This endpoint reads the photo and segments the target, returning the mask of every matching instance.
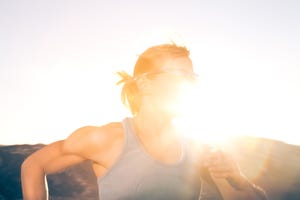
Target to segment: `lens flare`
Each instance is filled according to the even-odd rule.
[[[199,94],[200,89],[197,83],[192,84],[190,83],[182,83],[179,89],[178,97],[173,103],[173,109],[176,109],[177,114],[175,118],[173,119],[173,123],[177,130],[178,130],[179,134],[190,139],[211,145],[221,145],[231,140],[236,135],[229,133],[219,132],[215,132],[211,130],[208,130],[207,126],[203,126],[203,122],[201,113],[201,109],[203,109],[203,106],[200,106],[201,102],[201,94]]]

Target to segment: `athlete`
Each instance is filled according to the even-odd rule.
[[[187,48],[173,44],[163,44],[148,48],[137,58],[132,76],[124,72],[119,73],[122,79],[119,83],[123,85],[121,97],[124,104],[128,106],[131,111],[132,115],[119,122],[114,122],[99,126],[90,126],[82,127],[74,131],[70,136],[63,140],[54,142],[35,152],[23,162],[21,171],[23,198],[27,200],[41,200],[48,199],[48,193],[46,176],[87,160],[92,161],[94,173],[98,180],[99,200],[147,200],[154,199],[173,200],[238,199],[265,200],[266,196],[263,190],[249,181],[241,172],[238,165],[230,155],[220,150],[216,151],[194,143],[178,133],[173,121],[177,114],[176,101],[179,97],[181,84],[193,84],[195,77],[192,62]]]

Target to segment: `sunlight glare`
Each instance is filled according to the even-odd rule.
[[[199,94],[200,89],[197,83],[193,85],[189,84],[182,84],[180,90],[179,98],[176,101],[176,108],[179,114],[173,119],[173,123],[180,135],[188,138],[198,142],[205,143],[211,145],[221,145],[231,140],[235,135],[231,133],[221,132],[213,130],[209,130],[209,126],[204,126],[202,121],[201,114],[203,107],[201,107],[201,94]]]

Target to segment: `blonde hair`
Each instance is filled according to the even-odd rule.
[[[133,77],[127,73],[123,71],[117,73],[122,79],[116,84],[123,84],[121,95],[121,99],[124,105],[129,108],[132,114],[135,115],[139,111],[141,96],[142,95],[139,91],[136,81],[137,77],[143,74],[150,72],[157,71],[167,62],[176,58],[181,57],[189,57],[190,54],[188,49],[183,46],[179,46],[173,43],[171,44],[164,44],[150,47],[139,56],[134,67]]]

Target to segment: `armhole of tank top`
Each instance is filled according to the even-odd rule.
[[[210,174],[209,173],[207,168],[201,167],[200,170],[200,178],[201,186],[199,196],[199,200],[203,197],[206,199],[207,191],[206,187],[209,187],[208,191],[209,190],[213,195],[217,195],[215,196],[214,197],[218,200],[222,200],[223,198],[219,189],[213,180]],[[201,158],[199,159],[202,159],[202,157],[211,147],[211,146],[204,143],[202,143],[201,152]],[[203,162],[202,160],[199,162]],[[211,195],[210,193],[207,194]]]
[[[123,133],[124,137],[122,147],[120,152],[118,156],[117,157],[117,158],[107,171],[101,176],[99,177],[97,177],[97,181],[98,185],[108,176],[116,165],[117,165],[124,154],[126,146],[127,146],[128,134],[128,120],[126,117],[122,122]]]
[[[207,191],[206,190],[207,184],[213,190],[217,190],[215,191],[219,196],[220,194],[220,193],[216,185],[215,185],[207,171],[205,172],[201,166],[200,169],[200,170],[198,175],[200,180],[200,187],[198,193],[198,198],[197,200],[207,199],[206,193]],[[191,162],[196,161],[193,159],[199,159],[199,158],[195,158],[195,153],[193,148],[195,147],[193,141],[187,138],[183,137],[184,144],[186,153],[187,153],[186,158],[187,159]],[[205,144],[201,143],[198,144],[203,146],[201,148],[200,155],[200,159],[202,159],[202,157],[205,152],[205,150],[207,147]]]

